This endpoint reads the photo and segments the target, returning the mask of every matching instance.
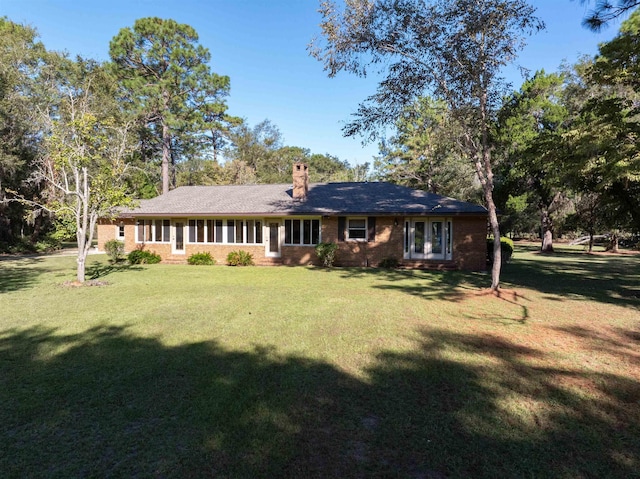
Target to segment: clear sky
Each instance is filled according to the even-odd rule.
[[[318,0],[0,0],[0,13],[13,21],[36,27],[46,48],[107,61],[110,40],[122,28],[132,26],[136,19],[149,16],[168,18],[191,25],[198,32],[201,44],[209,49],[212,55],[211,65],[213,72],[231,77],[231,91],[228,101],[230,114],[245,118],[252,126],[265,119],[271,120],[282,132],[285,144],[308,148],[314,153],[329,153],[356,165],[370,161],[377,152],[377,145],[362,146],[360,139],[344,138],[340,130],[356,109],[359,102],[375,91],[375,78],[364,79],[344,74],[332,79],[327,78],[320,62],[308,56],[306,48],[310,40],[319,33]],[[619,24],[613,25],[600,34],[595,34],[580,26],[587,9],[579,0],[534,0],[538,16],[546,23],[547,29],[530,38],[517,63],[532,71],[544,68],[547,72],[556,71],[563,60],[574,62],[580,54],[595,55],[599,43],[610,39],[616,34]],[[505,73],[516,90],[523,80],[514,68]]]

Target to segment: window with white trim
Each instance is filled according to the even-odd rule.
[[[125,227],[124,222],[120,221],[118,225],[116,227],[116,239],[120,240],[124,240],[125,238]]]
[[[225,244],[262,244],[262,221],[257,219],[240,220],[238,219],[190,219],[188,222],[188,234],[187,238],[189,243],[206,243],[210,244],[214,243]]]
[[[367,217],[357,218],[353,218],[349,217],[351,218],[347,218],[347,226],[346,230],[347,236],[346,240],[357,241],[367,241]]]
[[[170,242],[170,219],[162,219],[150,220],[138,219],[136,222],[136,243],[142,243],[151,242],[166,243]]]
[[[320,243],[320,220],[316,219],[285,219],[284,223],[285,233],[284,245],[299,245],[312,246]]]

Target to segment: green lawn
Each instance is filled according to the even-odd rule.
[[[503,291],[499,299],[483,290],[490,282],[487,274],[359,269],[193,267],[184,265],[110,266],[103,256],[89,256],[89,276],[108,285],[74,288],[63,283],[74,280],[75,264],[73,257],[0,259],[0,477],[154,477],[171,478],[234,477],[563,478],[640,477],[640,256],[585,255],[581,249],[565,249],[550,257],[519,249],[503,274]]]

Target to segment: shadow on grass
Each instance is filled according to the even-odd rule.
[[[13,259],[0,261],[0,293],[16,291],[30,287],[37,282],[38,277],[49,270],[38,266],[43,260],[42,258],[32,257],[30,258],[22,258],[18,260]]]
[[[590,299],[595,301],[640,309],[640,256],[615,256],[589,255],[578,251],[572,252],[567,251],[544,255],[516,255],[511,262],[503,266],[501,276],[501,284],[508,288],[524,287],[548,294],[547,300],[561,301],[565,297]],[[458,271],[415,270],[363,268],[345,268],[338,270],[343,278],[371,278],[380,280],[380,284],[374,284],[373,288],[401,292],[427,300],[462,301],[469,294],[490,287],[490,274]],[[528,306],[520,304],[522,309],[521,322],[529,318]]]
[[[640,385],[626,377],[531,366],[545,354],[492,336],[454,334],[443,331],[424,331],[413,353],[379,352],[363,380],[349,375],[332,364],[302,357],[281,355],[273,348],[262,346],[250,351],[230,351],[213,341],[168,347],[156,339],[134,336],[126,328],[101,327],[68,337],[46,328],[6,331],[0,335],[0,444],[0,477],[293,477],[398,477],[405,478],[484,477],[632,477],[638,473],[640,422],[635,393]],[[590,397],[564,387],[563,380],[592,382],[598,393]],[[491,367],[465,359],[468,354],[491,362]],[[513,400],[521,401],[521,407],[505,407]]]
[[[119,262],[115,263],[109,262],[94,261],[91,265],[86,266],[86,275],[89,279],[94,280],[98,279],[113,273],[128,271],[141,271],[143,268],[139,266],[130,264],[125,262]]]
[[[491,284],[486,274],[469,272],[426,270],[363,268],[346,268],[339,271],[343,278],[361,278],[368,277],[380,280],[381,283],[372,286],[377,289],[403,292],[427,300],[459,301],[465,298],[469,292],[476,291]]]
[[[583,298],[600,302],[635,308],[640,308],[640,256],[595,256],[577,252],[562,252],[549,255],[530,255],[523,257],[517,257],[503,268],[501,280],[515,287],[525,287],[560,297]],[[547,299],[557,299],[552,296]]]

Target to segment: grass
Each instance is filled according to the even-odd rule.
[[[88,276],[108,285],[76,288],[63,285],[74,278],[75,265],[73,257],[32,258],[0,261],[0,477],[373,477],[429,478],[460,477],[515,478],[640,477],[640,256],[587,255],[573,248],[547,256],[520,249],[503,273],[504,288],[500,297],[483,294],[489,277],[474,273],[355,269],[194,267],[173,265],[110,266],[102,256],[90,256]]]

